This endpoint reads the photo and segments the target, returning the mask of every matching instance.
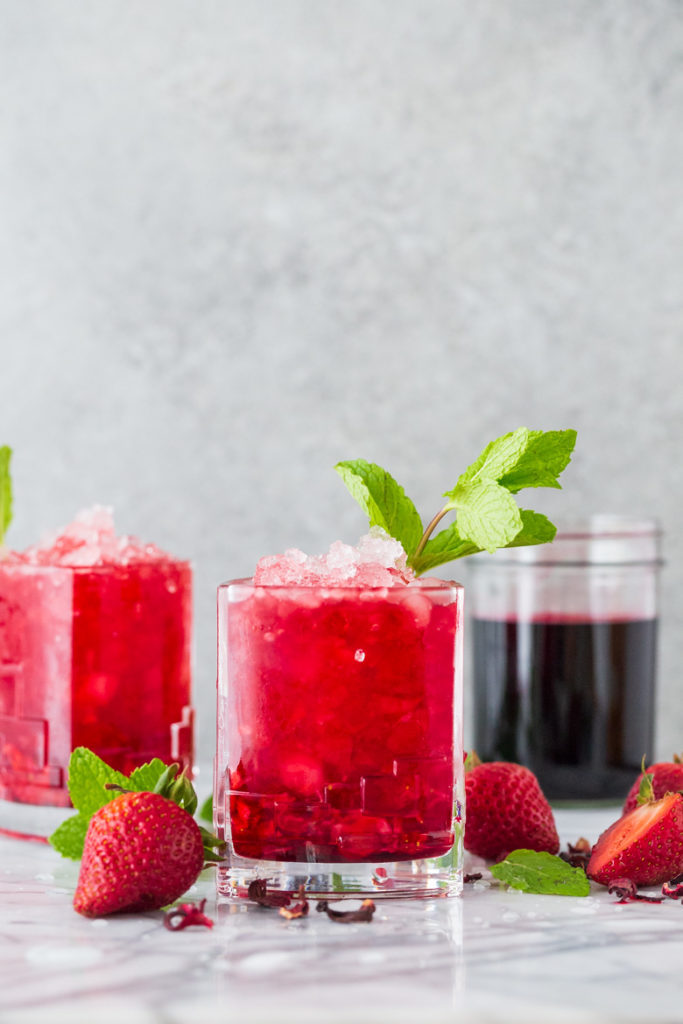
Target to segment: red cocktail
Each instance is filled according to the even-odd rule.
[[[375,891],[390,885],[395,896],[457,889],[460,882],[459,808],[462,756],[460,670],[461,587],[439,580],[412,581],[383,569],[390,585],[260,584],[247,579],[219,587],[219,701],[216,797],[216,824],[228,841],[231,866],[221,869],[220,890],[230,892],[244,880],[260,875],[288,877],[307,866],[310,891]],[[385,865],[375,876],[368,866]],[[445,858],[436,868],[433,858]]]
[[[0,798],[38,804],[69,805],[65,771],[73,747],[87,746],[123,773],[156,756],[192,765],[192,723],[190,666],[192,573],[189,563],[173,559],[152,545],[142,546],[130,538],[116,538],[105,510],[96,510],[78,520],[49,545],[19,553],[8,552],[0,564]]]

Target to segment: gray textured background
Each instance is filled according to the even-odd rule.
[[[548,513],[607,511],[659,515],[666,532],[658,754],[683,749],[683,572],[682,347],[683,5],[680,0],[251,0],[91,0],[87,3],[0,0],[0,376],[0,441],[14,446],[16,517],[8,541],[19,548],[93,502],[114,505],[119,527],[193,559],[196,569],[196,688],[202,750],[213,749],[214,591],[219,580],[250,573],[257,556],[295,545],[317,552],[337,537],[354,542],[364,520],[331,467],[338,459],[362,456],[387,465],[429,518],[444,490],[490,438],[516,426],[579,428],[579,445],[561,491],[540,495],[535,505]]]

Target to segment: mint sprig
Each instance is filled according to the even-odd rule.
[[[183,772],[178,775],[178,764],[166,765],[159,757],[133,770],[129,777],[112,768],[88,748],[78,747],[71,753],[68,769],[68,787],[72,803],[77,813],[60,824],[49,838],[50,845],[63,856],[77,861],[82,857],[85,838],[91,818],[96,812],[123,792],[151,792],[158,793],[174,801],[192,816],[197,809],[197,796],[190,781]],[[214,850],[225,845],[200,825],[205,851],[205,861],[214,861],[221,858]]]
[[[554,538],[556,529],[547,517],[534,511],[520,508],[513,496],[522,489],[532,487],[560,487],[558,477],[569,462],[576,442],[576,431],[572,429],[543,432],[522,427],[491,442],[471,465],[460,475],[454,487],[443,494],[448,500],[424,529],[415,505],[389,473],[377,465],[360,459],[338,463],[335,468],[368,516],[370,525],[380,525],[404,547],[409,565],[417,575],[453,560],[485,550],[491,552],[499,548],[546,543]],[[450,512],[456,512],[456,521],[432,537],[436,526]]]
[[[582,867],[574,867],[559,857],[546,852],[521,849],[512,852],[502,861],[490,867],[492,875],[500,881],[514,888],[533,894],[558,895],[584,897],[590,895],[590,883]]]
[[[11,448],[7,446],[0,446],[0,546],[3,543],[5,534],[10,524],[12,517],[12,486],[10,468],[10,464],[12,452]]]

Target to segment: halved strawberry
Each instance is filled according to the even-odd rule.
[[[622,816],[603,833],[594,846],[586,871],[589,877],[604,885],[617,878],[627,878],[638,885],[657,885],[683,872],[683,796],[678,793],[670,793],[659,799],[647,802]]]

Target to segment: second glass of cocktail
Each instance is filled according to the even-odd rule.
[[[556,531],[545,515],[518,508],[513,494],[526,487],[553,486],[569,460],[577,437],[574,430],[542,432],[520,428],[491,442],[444,495],[447,501],[426,526],[404,490],[385,469],[361,459],[337,464],[336,469],[369,518],[371,530],[356,549],[336,541],[325,556],[311,558],[296,550],[260,560],[253,578],[223,584],[218,591],[218,711],[213,824],[226,843],[227,857],[218,869],[218,890],[221,895],[246,895],[257,878],[270,889],[319,895],[428,896],[461,892],[464,815],[462,704],[462,588],[458,583],[421,576],[452,560],[484,550],[546,543]],[[436,534],[435,527],[451,512],[458,519]]]
[[[462,886],[462,587],[442,580],[409,581],[391,567],[369,562],[351,586],[333,568],[317,582],[299,584],[258,582],[268,573],[219,587],[219,709],[215,824],[228,843],[228,862],[219,868],[219,890],[226,894],[237,893],[257,877],[267,878],[269,887],[323,894],[450,895]]]

